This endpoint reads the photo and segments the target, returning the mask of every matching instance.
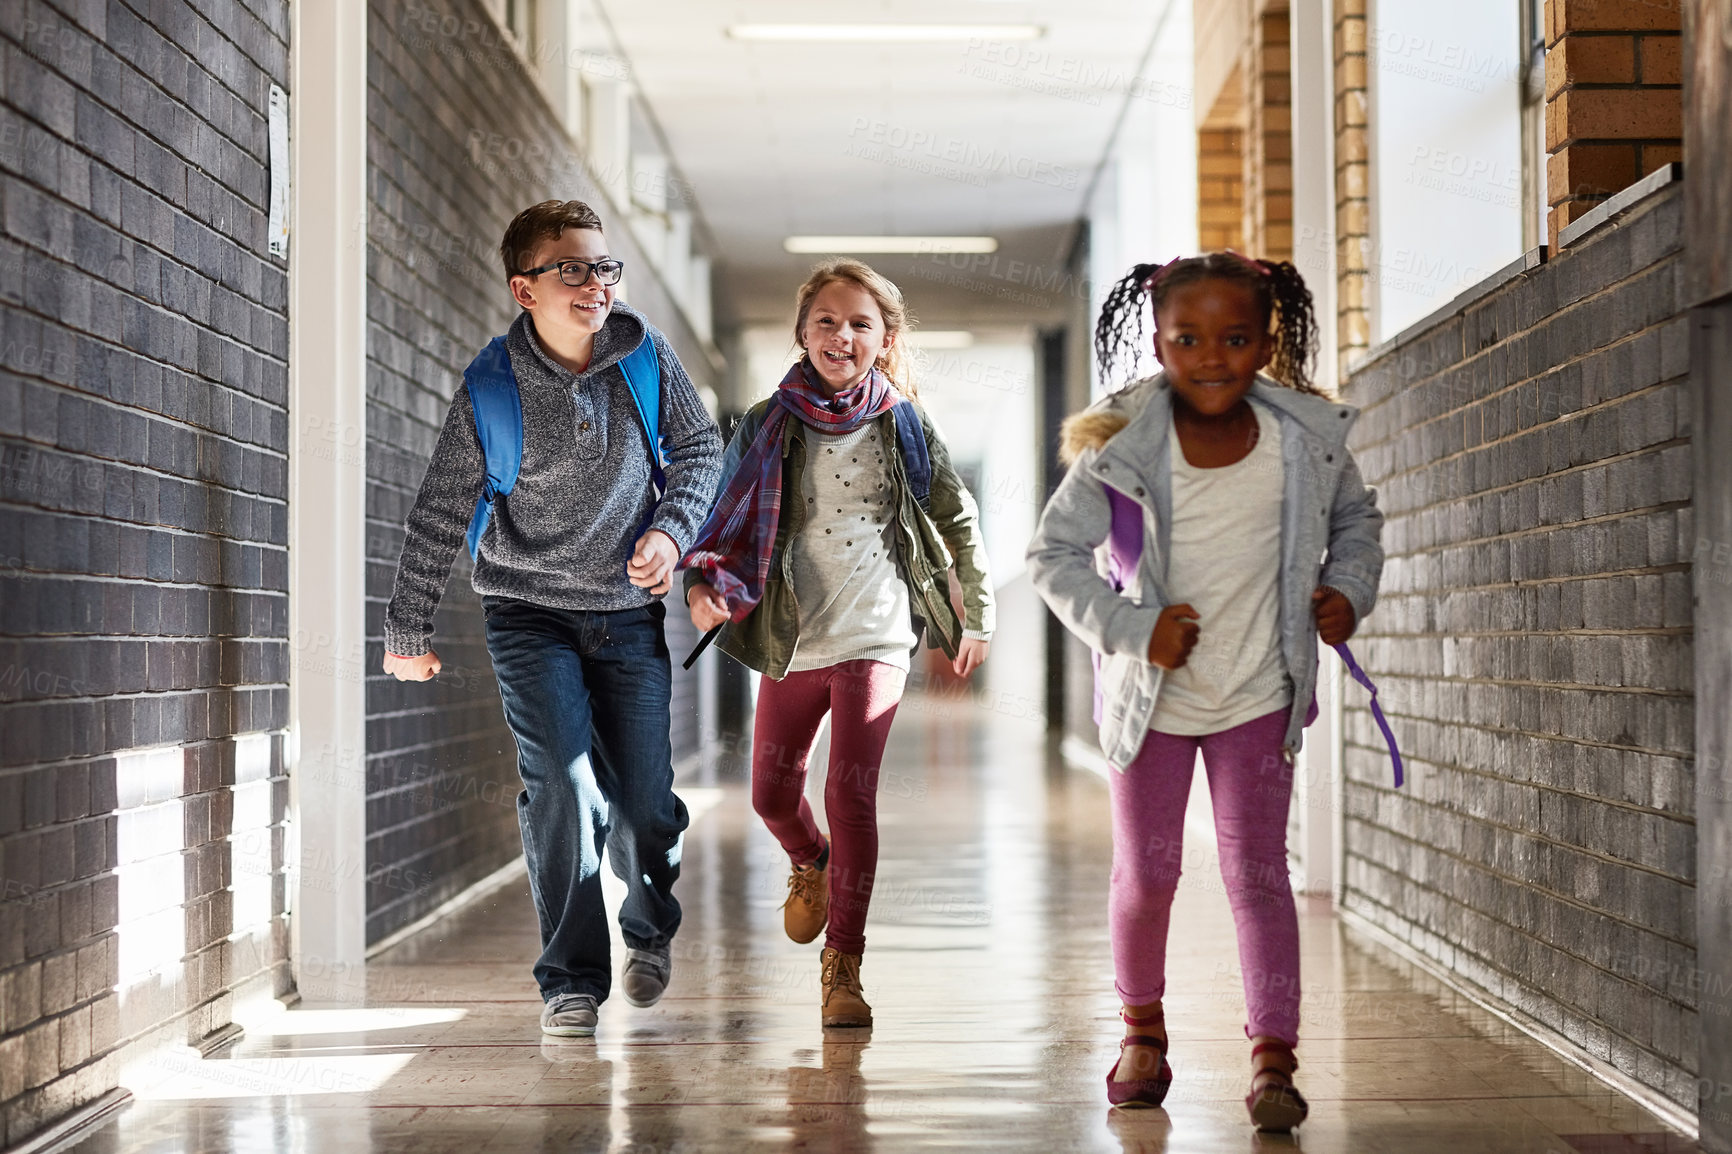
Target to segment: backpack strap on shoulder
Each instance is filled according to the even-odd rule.
[[[647,333],[634,350],[618,362],[651,449],[652,474],[658,495],[665,492],[664,447],[659,434],[661,375],[658,353],[653,338]]]
[[[931,515],[932,466],[926,438],[918,411],[910,401],[902,400],[891,407],[902,452],[904,466],[915,500],[924,513]]]
[[[523,422],[521,401],[504,336],[498,336],[486,345],[463,373],[468,388],[478,437],[485,459],[485,478],[466,536],[471,557],[475,557],[489,521],[496,498],[512,493],[521,467],[523,443]]]

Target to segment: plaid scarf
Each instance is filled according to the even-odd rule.
[[[858,385],[831,398],[811,383],[815,374],[804,357],[790,368],[780,385],[765,420],[679,567],[700,570],[707,582],[725,597],[733,623],[743,622],[762,597],[779,524],[783,479],[781,446],[787,419],[792,415],[822,434],[837,435],[851,432],[890,409],[900,398],[884,374],[874,367]]]

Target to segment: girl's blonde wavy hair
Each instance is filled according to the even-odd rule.
[[[854,285],[870,295],[881,312],[887,335],[897,338],[894,344],[878,357],[877,366],[904,395],[911,398],[917,397],[914,366],[903,339],[915,322],[897,286],[864,262],[847,258],[838,258],[819,263],[797,293],[797,312],[793,330],[795,348],[802,348],[803,332],[815,295],[828,285],[840,282]]]

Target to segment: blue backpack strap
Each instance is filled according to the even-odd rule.
[[[521,402],[504,335],[490,341],[465,370],[464,377],[469,393],[478,436],[485,459],[485,479],[466,536],[472,559],[478,555],[479,544],[488,524],[495,499],[512,493],[521,467],[523,443],[523,422]]]
[[[618,363],[627,384],[651,448],[652,474],[658,495],[666,490],[663,446],[659,433],[661,373],[658,354],[653,338],[647,333],[639,345]]]
[[[932,469],[925,433],[915,406],[904,399],[896,403],[892,408],[903,458],[905,471],[917,503],[924,513],[931,514],[930,497],[931,493]]]

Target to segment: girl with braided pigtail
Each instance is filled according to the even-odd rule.
[[[1342,645],[1374,605],[1384,556],[1378,540],[1383,518],[1345,443],[1357,412],[1328,398],[1309,379],[1318,337],[1310,294],[1293,265],[1220,252],[1132,269],[1106,296],[1094,339],[1101,372],[1107,379],[1144,344],[1146,308],[1161,373],[1128,386],[1065,422],[1062,451],[1070,467],[1043,513],[1028,555],[1033,582],[1056,615],[1100,656],[1098,718],[1110,775],[1114,845],[1109,911],[1117,986],[1127,1030],[1106,1088],[1113,1105],[1158,1106],[1173,1080],[1162,1008],[1168,923],[1180,871],[1184,811],[1197,754],[1202,753],[1211,792],[1223,875],[1237,930],[1254,1070],[1246,1107],[1258,1129],[1290,1131],[1309,1111],[1293,1080],[1299,1016],[1298,928],[1285,859],[1293,757],[1314,714],[1318,639]],[[1096,566],[1097,549],[1106,545],[1106,573]]]

